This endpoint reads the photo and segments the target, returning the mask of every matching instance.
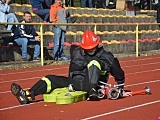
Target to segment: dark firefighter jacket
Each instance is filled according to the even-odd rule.
[[[88,56],[90,55],[85,54],[85,52],[82,48],[78,46],[72,45],[70,51],[71,56],[71,60],[69,70],[69,77],[73,78],[73,76],[78,74],[84,76],[86,75],[87,66],[88,64],[91,60],[95,60],[99,62],[101,66],[100,78],[98,79],[104,82],[106,82],[108,81],[109,73],[112,75],[117,83],[120,84],[124,83],[125,77],[124,72],[121,68],[118,59],[114,57],[112,53],[110,52],[105,51],[103,47],[102,46],[97,49],[95,54],[92,56]]]

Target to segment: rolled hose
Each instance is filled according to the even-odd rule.
[[[109,89],[106,91],[102,89],[99,89],[98,92],[98,97],[101,99],[107,97],[112,100],[118,99],[120,97],[120,93],[119,89],[114,88],[110,88],[112,89]]]
[[[69,89],[67,88],[58,88],[56,89],[49,94],[43,94],[43,98],[45,102],[56,102],[56,104],[70,104],[86,100],[87,93],[83,91],[79,91],[69,92]]]
[[[120,96],[120,91],[119,90],[115,88],[111,88],[108,93],[109,100],[110,99],[115,100],[119,98]]]
[[[98,89],[98,98],[100,98],[101,99],[105,97],[105,91],[101,89]]]

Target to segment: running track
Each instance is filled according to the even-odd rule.
[[[120,59],[120,63],[126,75],[126,82],[125,89],[135,91],[143,89],[146,86],[150,86],[152,93],[151,95],[137,95],[117,100],[110,100],[106,99],[98,102],[84,101],[73,104],[67,105],[57,105],[54,103],[46,103],[42,101],[39,101],[33,103],[28,105],[20,105],[16,98],[11,94],[10,90],[10,86],[13,81],[21,85],[22,88],[27,89],[29,88],[37,81],[42,77],[48,74],[52,74],[61,75],[67,76],[68,69],[68,65],[61,65],[53,66],[53,65],[41,67],[29,68],[14,70],[6,70],[0,71],[0,120],[93,120],[152,120],[160,120],[160,55],[156,55],[154,56],[147,56],[135,58],[126,58]],[[115,84],[114,80],[111,75],[108,83]],[[41,100],[43,96],[39,96],[35,99]]]

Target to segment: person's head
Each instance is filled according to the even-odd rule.
[[[27,22],[31,22],[31,13],[29,11],[25,11],[23,17],[23,19]]]
[[[55,0],[56,5],[57,4],[62,5],[62,0]]]
[[[82,36],[82,40],[80,45],[82,49],[83,48],[89,55],[93,55],[95,52],[100,42],[100,37],[95,34],[95,33],[90,30],[87,30],[87,32],[86,30]]]

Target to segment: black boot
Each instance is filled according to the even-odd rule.
[[[98,91],[94,88],[92,88],[89,93],[89,95],[87,99],[89,101],[99,101],[100,100],[98,96]]]
[[[22,104],[28,104],[29,102],[28,96],[26,95],[26,91],[21,88],[20,85],[16,84],[17,83],[12,83],[11,87],[11,91],[13,95],[17,98],[21,105]]]

